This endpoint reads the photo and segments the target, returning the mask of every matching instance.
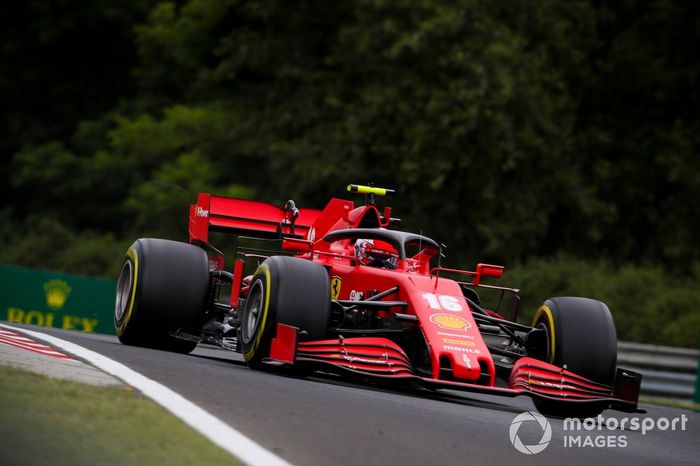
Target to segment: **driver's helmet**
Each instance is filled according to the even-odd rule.
[[[355,255],[360,264],[376,267],[380,267],[392,269],[396,268],[398,261],[398,255],[388,243],[384,248],[377,244],[372,239],[358,239],[355,243]]]

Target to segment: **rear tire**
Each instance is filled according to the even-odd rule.
[[[195,245],[167,240],[149,238],[136,240],[128,250],[118,279],[115,306],[115,331],[122,344],[148,347],[181,353],[190,353],[198,343],[174,337],[169,334],[181,327],[199,326],[209,292],[209,282],[208,259],[205,251]]]
[[[299,328],[299,337],[300,341],[322,339],[326,335],[330,318],[330,288],[328,274],[322,266],[307,260],[292,257],[274,256],[264,261],[256,271],[251,281],[248,295],[242,312],[239,338],[244,358],[249,367],[260,370],[263,366],[263,359],[269,356],[270,343],[276,332],[276,324],[281,323]]]
[[[614,321],[607,305],[599,301],[578,297],[559,297],[547,300],[537,312],[533,320],[533,327],[540,328],[546,332],[547,342],[546,361],[601,384],[612,386],[615,380],[617,357],[617,339]],[[575,403],[556,400],[535,399],[535,405],[542,414],[569,417],[594,417],[607,408],[607,403]]]

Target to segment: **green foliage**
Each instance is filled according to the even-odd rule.
[[[92,231],[84,231],[77,233],[71,230],[57,220],[43,216],[30,216],[23,225],[15,224],[12,232],[5,231],[0,237],[5,245],[10,243],[11,247],[0,249],[0,262],[88,275],[114,277],[118,275],[121,260],[127,247],[134,240],[118,239],[111,233],[99,233]]]
[[[8,110],[0,127],[0,187],[11,202],[0,210],[10,242],[3,258],[22,263],[41,262],[28,248],[30,238],[38,244],[86,244],[85,261],[99,240],[112,245],[150,234],[182,240],[186,234],[187,207],[199,190],[282,203],[292,197],[301,206],[321,207],[350,182],[372,182],[399,190],[392,204],[405,229],[418,230],[447,244],[452,266],[481,261],[534,264],[565,254],[574,270],[588,267],[621,277],[618,285],[628,293],[644,277],[670,273],[690,288],[698,281],[692,267],[700,258],[695,239],[700,228],[700,118],[696,78],[700,73],[699,30],[700,4],[667,0],[628,2],[577,0],[454,1],[312,0],[303,2],[231,0],[139,1],[121,5],[28,1],[9,16],[0,57],[8,66],[0,70],[0,97]],[[678,292],[675,298],[641,300],[639,305],[647,319],[659,308],[680,309],[694,296]],[[698,332],[695,318],[679,311],[673,339]],[[42,246],[46,264],[68,264],[57,248]],[[648,338],[648,331],[623,322],[630,338]],[[55,238],[30,225],[44,218]],[[97,259],[88,268],[107,274],[111,267]],[[554,273],[571,274],[554,266]]]
[[[165,163],[153,174],[153,178],[135,186],[125,204],[133,214],[133,226],[145,235],[154,236],[166,236],[178,232],[178,237],[187,240],[187,224],[182,220],[187,218],[189,205],[193,200],[193,193],[202,192],[215,192],[219,194],[240,198],[250,197],[250,191],[244,187],[232,185],[225,188],[217,188],[212,182],[217,178],[213,168],[198,151],[182,154],[175,161]]]
[[[161,120],[144,113],[131,119],[115,114],[105,138],[106,143],[92,154],[80,155],[70,151],[62,143],[52,142],[36,147],[28,147],[13,159],[13,186],[28,202],[17,206],[19,216],[34,212],[48,212],[62,219],[68,226],[78,229],[124,232],[139,236],[150,235],[173,236],[183,240],[187,236],[186,223],[189,202],[193,202],[197,192],[208,191],[244,198],[252,196],[251,189],[235,183],[236,178],[243,180],[243,174],[233,177],[223,177],[225,167],[215,161],[218,153],[231,142],[221,111],[179,106],[165,109]],[[86,123],[76,137],[78,145],[93,145],[92,127]],[[96,128],[102,128],[105,124],[95,123]]]
[[[672,278],[661,267],[628,265],[618,268],[602,261],[590,261],[561,257],[548,260],[536,259],[507,270],[504,281],[521,290],[521,314],[519,320],[524,323],[530,323],[535,311],[546,298],[560,296],[585,296],[605,302],[610,308],[616,323],[619,339],[680,346],[695,348],[700,347],[700,314],[695,310],[700,299],[700,289],[695,285],[700,277],[700,268],[696,267],[694,277],[681,280]]]
[[[97,118],[103,113],[112,110],[121,100],[132,97],[137,84],[129,78],[137,56],[132,29],[133,23],[144,21],[155,0],[138,0],[127,2],[96,2],[89,0],[24,0],[4,2],[0,6],[0,76],[0,173],[4,182],[13,175],[9,168],[11,157],[25,145],[39,145],[52,140],[68,140],[81,120]],[[0,192],[4,198],[12,192],[2,183]]]

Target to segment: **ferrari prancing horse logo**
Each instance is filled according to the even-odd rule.
[[[342,280],[339,276],[333,276],[331,280],[331,299],[338,299],[341,290]]]

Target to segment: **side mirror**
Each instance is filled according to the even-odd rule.
[[[282,250],[300,253],[310,253],[313,249],[313,242],[306,240],[299,239],[293,238],[283,238],[282,243]]]
[[[483,264],[481,263],[476,265],[476,273],[473,279],[473,285],[479,285],[481,277],[497,278],[498,279],[502,278],[503,274],[504,267],[502,266],[487,264]]]

